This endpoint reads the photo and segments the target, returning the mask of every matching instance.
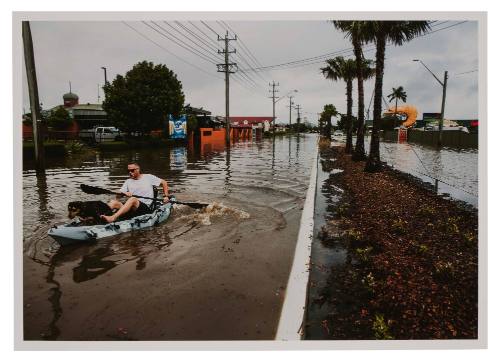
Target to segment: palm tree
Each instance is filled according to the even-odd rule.
[[[396,101],[395,110],[395,114],[397,114],[397,110],[398,100],[403,100],[401,101],[406,102],[407,98],[407,95],[402,86],[397,87],[399,88],[392,88],[392,90],[393,92],[386,97],[389,97],[389,102],[391,102],[394,100]]]
[[[350,39],[354,49],[354,53],[356,61],[356,68],[358,92],[358,112],[357,137],[355,150],[353,154],[352,159],[357,161],[365,159],[364,138],[364,83],[363,85],[364,80],[374,76],[374,70],[366,67],[362,50],[362,46],[367,37],[365,33],[369,30],[367,21],[332,21],[335,27],[345,33],[346,33],[346,37]]]
[[[363,33],[364,41],[374,41],[376,45],[376,67],[375,86],[372,134],[370,144],[370,150],[367,162],[365,166],[365,171],[373,172],[381,170],[381,166],[379,144],[379,127],[382,109],[382,95],[385,51],[386,45],[388,42],[399,46],[408,41],[429,31],[430,27],[428,21],[369,21],[365,32]]]
[[[345,150],[348,154],[352,153],[352,86],[353,80],[356,76],[356,69],[354,60],[350,59],[345,59],[341,56],[338,56],[333,59],[326,60],[327,66],[320,69],[325,78],[335,81],[343,80],[346,84],[347,108],[347,129],[346,146]]]
[[[331,117],[335,117],[339,115],[339,114],[335,106],[331,104],[326,104],[328,105],[324,105],[324,107],[323,111],[320,116],[320,121],[321,123],[326,122],[326,125],[324,129],[324,136],[328,138],[327,139],[331,140],[331,128],[332,130]]]

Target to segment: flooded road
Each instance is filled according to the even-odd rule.
[[[317,135],[295,135],[260,141],[234,144],[230,153],[212,145],[205,145],[200,148],[176,147],[169,149],[100,153],[81,159],[49,160],[46,177],[37,177],[27,163],[23,172],[24,338],[28,340],[206,340],[273,339],[277,324],[294,252],[299,224],[316,146]],[[106,196],[87,195],[78,188],[81,183],[112,189],[118,189],[126,178],[126,166],[131,161],[139,162],[143,171],[168,180],[171,192],[181,201],[198,201],[210,203],[210,207],[202,211],[176,205],[168,222],[149,230],[143,230],[88,244],[60,247],[46,235],[51,225],[66,222],[67,203],[71,201],[106,200]]]

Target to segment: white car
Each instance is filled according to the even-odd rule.
[[[333,136],[337,136],[341,137],[344,136],[343,132],[338,130],[334,132]]]

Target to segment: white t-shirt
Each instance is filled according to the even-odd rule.
[[[137,179],[128,178],[120,189],[121,193],[130,192],[135,195],[152,198],[154,197],[153,186],[157,186],[161,183],[161,179],[153,175],[149,174],[141,174],[141,178]],[[137,198],[142,202],[149,206],[154,201],[147,199]]]

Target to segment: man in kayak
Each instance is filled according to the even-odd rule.
[[[154,198],[154,191],[153,187],[161,185],[163,189],[164,196],[163,201],[164,203],[168,202],[168,185],[166,181],[151,174],[142,174],[140,168],[139,164],[135,163],[128,164],[128,173],[130,178],[125,181],[115,199],[108,202],[110,208],[117,210],[114,214],[109,216],[105,215],[99,216],[108,223],[114,222],[121,216],[126,214],[136,216],[151,213],[152,211],[153,200],[140,198],[141,197]],[[129,197],[125,203],[120,202],[119,198],[124,195]],[[132,194],[138,196],[133,198]]]

